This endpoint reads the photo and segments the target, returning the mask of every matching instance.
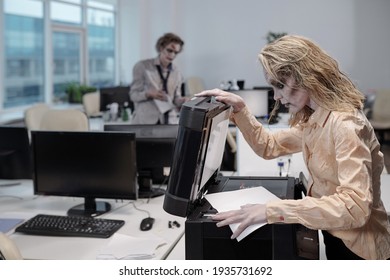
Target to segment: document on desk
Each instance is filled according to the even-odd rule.
[[[263,187],[259,186],[260,187],[254,187],[241,189],[233,191],[219,192],[218,193],[206,194],[205,197],[213,207],[219,212],[223,212],[233,210],[240,209],[241,206],[248,204],[264,204],[270,201],[275,200],[281,200],[279,198]],[[248,226],[237,238],[237,241],[240,241],[254,231],[262,226],[263,226],[267,223],[265,223]],[[233,232],[236,230],[239,225],[238,223],[234,224],[231,224],[230,227]]]
[[[21,224],[24,220],[25,219],[7,218],[0,218],[0,232],[5,233],[6,233],[17,226],[17,225]]]
[[[99,252],[96,259],[115,259],[119,260],[134,259],[150,259],[154,257],[156,249],[166,243],[162,238],[156,237],[148,237],[142,238],[129,236],[124,234],[116,233],[113,237]]]

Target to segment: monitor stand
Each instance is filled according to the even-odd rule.
[[[70,216],[80,216],[93,217],[101,215],[111,210],[111,206],[108,202],[96,201],[95,198],[85,198],[85,200],[84,204],[80,204],[75,206],[68,210],[67,215]]]
[[[152,180],[151,178],[147,177],[139,177],[138,179],[139,189],[138,194],[138,198],[152,198],[164,195],[165,193],[165,189],[153,187]]]

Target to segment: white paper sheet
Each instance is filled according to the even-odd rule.
[[[273,194],[263,187],[259,186],[260,187],[254,187],[241,189],[233,191],[220,192],[211,194],[206,194],[205,197],[213,207],[219,212],[223,212],[233,210],[240,209],[241,206],[248,204],[264,204],[270,201],[275,200],[281,200]],[[265,223],[248,226],[237,238],[237,241],[240,241],[248,235],[257,229],[266,224]],[[236,230],[239,225],[238,223],[234,224],[231,224],[230,227],[233,232]]]
[[[173,104],[171,97],[169,95],[165,95],[167,96],[167,101],[162,101],[157,99],[153,99],[160,113],[163,114],[171,110],[176,107]]]
[[[154,257],[156,249],[160,246],[167,243],[163,239],[158,237],[154,238],[149,237],[147,238],[142,238],[134,237],[127,235],[116,233],[110,241],[99,252],[96,259],[149,259]]]

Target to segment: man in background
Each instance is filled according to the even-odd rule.
[[[132,124],[163,124],[176,123],[178,111],[186,99],[181,96],[181,86],[183,82],[183,78],[177,67],[173,62],[176,57],[183,49],[184,41],[178,36],[172,33],[166,33],[156,41],[156,49],[158,53],[157,57],[139,61],[133,68],[133,79],[130,92],[130,98],[134,103],[134,110]]]

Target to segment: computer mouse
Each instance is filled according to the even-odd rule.
[[[141,231],[146,231],[150,230],[153,226],[155,219],[151,217],[146,217],[148,218],[145,218],[141,221],[140,228]]]

